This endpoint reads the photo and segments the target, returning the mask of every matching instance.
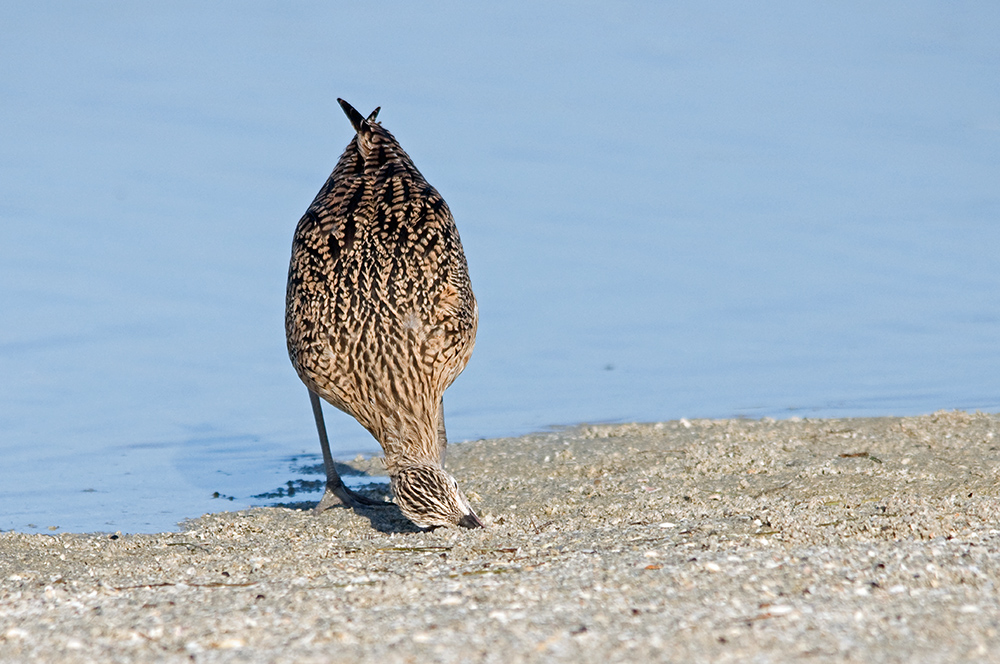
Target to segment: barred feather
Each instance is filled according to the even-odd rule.
[[[444,481],[423,482],[419,491],[408,491],[400,477],[425,476],[407,469],[431,467],[450,479],[442,470],[445,445],[442,394],[466,366],[474,346],[478,313],[458,232],[448,206],[438,192],[428,184],[393,136],[375,121],[378,109],[365,119],[351,105],[339,100],[357,133],[295,229],[286,298],[286,333],[290,359],[303,382],[326,401],[356,418],[381,444],[398,503],[405,514],[418,524],[441,525],[442,519],[455,524],[472,511],[458,490]],[[426,507],[436,499],[440,506]]]

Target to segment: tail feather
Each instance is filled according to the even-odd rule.
[[[369,124],[374,123],[380,110],[380,106],[372,111],[368,118],[364,118],[355,108],[343,99],[337,98],[338,102],[350,121],[355,131],[360,133],[365,124]]]
[[[337,98],[338,102],[350,121],[356,132],[360,132],[365,121],[363,117],[356,109],[343,99]]]
[[[353,143],[356,147],[362,159],[367,162],[372,154],[377,152],[376,144],[380,141],[378,134],[388,135],[375,120],[380,110],[380,106],[370,113],[367,119],[363,118],[359,112],[347,102],[342,99],[338,98],[338,102],[344,111],[356,132],[356,139]]]

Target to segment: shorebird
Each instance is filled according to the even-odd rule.
[[[420,527],[456,525],[471,528],[483,526],[453,477],[443,470],[447,442],[442,395],[466,366],[474,346],[478,312],[460,239],[451,211],[439,193],[429,185],[396,140],[376,119],[379,107],[366,118],[343,99],[337,100],[357,133],[295,229],[286,294],[286,338],[291,361],[309,392],[327,475],[325,494],[314,510],[318,513],[334,505],[361,507],[380,504],[346,488],[334,467],[319,398],[354,417],[381,444],[395,502],[406,517]]]

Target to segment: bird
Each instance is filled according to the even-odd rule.
[[[393,496],[402,514],[420,528],[449,526],[484,527],[455,479],[443,469],[447,439],[442,395],[467,365],[474,347],[479,314],[458,230],[449,207],[437,190],[428,183],[393,135],[377,121],[379,107],[365,118],[351,104],[337,98],[355,133],[331,174],[295,227],[286,292],[286,339],[290,360],[308,390],[327,474],[324,495],[313,511],[317,513],[336,505],[363,508],[381,504],[346,488],[336,470],[330,451],[320,398],[355,418],[381,445]]]

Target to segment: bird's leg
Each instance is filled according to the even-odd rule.
[[[335,467],[330,449],[319,396],[313,391],[309,390],[310,399],[320,440],[326,475],[326,485],[324,495],[312,512],[318,514],[335,505],[342,505],[354,508],[358,507],[388,505],[381,501],[376,501],[352,491],[345,486]]]
[[[444,467],[446,447],[447,447],[447,437],[444,418],[443,395],[439,401],[438,410],[438,424],[437,428],[438,438],[438,459],[442,468]]]

